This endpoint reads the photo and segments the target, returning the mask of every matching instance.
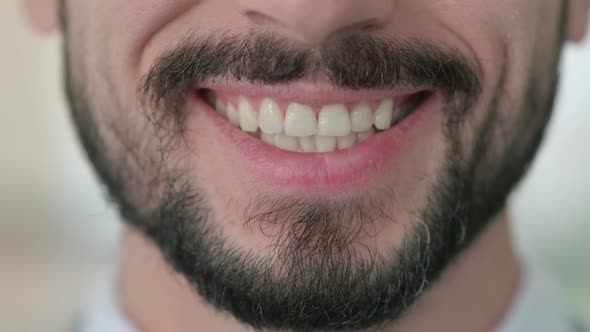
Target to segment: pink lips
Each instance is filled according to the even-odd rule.
[[[287,151],[271,146],[231,125],[227,120],[220,115],[206,102],[196,94],[193,100],[197,109],[204,111],[205,117],[220,134],[216,139],[223,145],[227,152],[243,172],[250,175],[253,180],[270,185],[305,186],[306,189],[332,187],[366,183],[402,158],[414,139],[419,139],[416,134],[418,128],[427,117],[428,111],[436,108],[438,94],[433,93],[419,105],[417,109],[397,125],[346,150],[327,153],[311,153],[307,154]],[[239,90],[240,94],[251,95],[252,91]],[[280,97],[287,98],[283,92]],[[258,93],[269,93],[269,90]],[[322,101],[327,99],[323,94]],[[381,93],[374,93],[375,97]]]

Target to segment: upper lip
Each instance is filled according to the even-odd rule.
[[[283,84],[271,85],[261,85],[253,83],[238,81],[217,81],[209,84],[201,84],[195,88],[199,90],[208,90],[217,94],[220,93],[253,97],[270,97],[287,101],[294,101],[310,105],[323,105],[339,103],[353,103],[361,101],[368,101],[379,100],[390,97],[397,98],[404,98],[426,90],[432,90],[432,87],[404,87],[381,89],[363,89],[355,90],[338,88],[328,82],[314,81],[300,81]]]

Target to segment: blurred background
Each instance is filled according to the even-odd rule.
[[[70,124],[62,93],[60,36],[37,36],[25,24],[18,1],[0,1],[0,8],[0,136],[0,331],[30,332],[45,331],[62,331],[92,292],[94,284],[108,273],[117,251],[119,226],[116,213],[111,209],[80,150]],[[516,241],[523,252],[542,260],[547,268],[561,281],[568,307],[590,327],[590,104],[588,100],[590,71],[590,41],[582,45],[568,46],[562,66],[563,78],[556,114],[541,152],[526,179],[512,197],[512,211]]]

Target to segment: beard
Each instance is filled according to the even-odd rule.
[[[223,35],[222,40],[190,38],[157,60],[141,85],[151,157],[149,167],[133,170],[126,159],[142,152],[141,138],[121,136],[118,140],[125,142],[127,155],[115,152],[107,137],[108,123],[98,120],[99,109],[89,93],[83,71],[74,71],[73,51],[66,52],[66,87],[74,121],[85,150],[125,220],[155,243],[174,270],[186,278],[202,298],[217,309],[227,312],[245,324],[260,330],[324,331],[375,328],[399,319],[455,258],[471,244],[505,204],[509,193],[524,173],[537,149],[550,116],[557,78],[556,70],[543,77],[537,77],[541,71],[531,70],[526,93],[510,106],[510,113],[500,107],[508,69],[504,65],[494,98],[485,111],[484,120],[469,143],[462,139],[464,125],[480,100],[481,85],[473,65],[458,53],[419,40],[398,44],[365,36],[352,36],[324,47],[320,56],[270,35],[254,33],[247,37]],[[215,217],[206,191],[192,179],[182,161],[172,162],[172,154],[183,149],[182,138],[183,108],[189,85],[217,78],[230,77],[257,83],[276,84],[318,75],[328,77],[336,86],[351,89],[430,85],[444,93],[446,103],[443,111],[445,115],[446,157],[437,174],[423,210],[417,213],[401,244],[380,251],[364,247],[357,241],[360,235],[371,236],[371,226],[377,219],[395,223],[395,216],[386,215],[385,210],[405,208],[396,205],[390,193],[393,188],[380,188],[370,197],[339,201],[303,199],[299,197],[261,194],[252,199],[243,219],[245,227],[257,227],[272,240],[271,255],[261,256],[237,247],[224,234],[224,220]],[[553,81],[553,88],[547,93],[537,82]],[[559,55],[556,51],[552,68],[556,68]],[[509,120],[501,117],[508,113],[513,114]]]

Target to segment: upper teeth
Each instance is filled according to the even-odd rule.
[[[316,134],[318,130],[318,124],[316,116],[311,107],[297,103],[292,103],[287,107],[287,111],[285,117],[285,127],[284,131],[287,136],[302,137],[312,136]]]
[[[285,119],[283,114],[276,102],[270,98],[265,98],[262,102],[260,107],[258,121],[259,126],[262,132],[270,134],[278,134],[282,132],[284,128]]]
[[[237,108],[230,103],[226,104],[218,98],[215,102],[215,107],[217,111],[227,117],[232,124],[239,127],[244,131],[254,133],[260,130],[261,134],[260,138],[265,142],[286,150],[302,152],[330,152],[339,149],[346,149],[357,143],[365,140],[375,134],[375,129],[384,130],[391,127],[394,113],[394,98],[386,98],[380,101],[374,112],[368,102],[361,102],[354,106],[351,111],[345,104],[334,104],[322,106],[317,116],[311,106],[295,102],[288,104],[285,114],[280,107],[278,102],[269,97],[263,98],[257,112],[256,109],[247,97],[240,96],[237,101]]]
[[[334,105],[329,105],[322,107],[318,117],[318,127],[317,134],[325,136],[345,136],[352,132],[351,118],[345,105],[339,104]]]

